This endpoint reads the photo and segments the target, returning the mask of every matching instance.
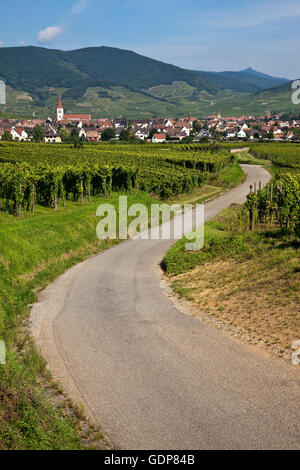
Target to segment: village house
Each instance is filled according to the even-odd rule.
[[[44,142],[47,143],[61,143],[62,141],[61,136],[59,134],[51,132],[46,132],[44,136]]]
[[[261,138],[262,137],[262,133],[260,129],[258,129],[252,128],[250,131],[250,139],[253,140],[257,140]]]
[[[237,138],[239,139],[243,139],[248,138],[248,134],[242,129],[237,133]]]
[[[154,134],[152,139],[152,143],[162,143],[166,142],[166,134]]]
[[[19,141],[26,141],[28,138],[28,134],[22,128],[18,127],[14,127],[10,129],[9,129],[14,140]]]
[[[145,130],[142,130],[140,129],[135,132],[135,137],[139,139],[140,140],[146,140],[148,138],[149,134],[150,133]]]
[[[230,139],[231,138],[236,138],[237,134],[237,131],[234,129],[231,129],[227,130],[226,134],[226,138]]]
[[[89,141],[99,141],[100,139],[99,130],[95,129],[87,129],[86,132],[86,139]]]

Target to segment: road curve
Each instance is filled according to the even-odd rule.
[[[300,371],[274,358],[270,358],[179,311],[160,288],[161,273],[158,265],[171,243],[167,241],[130,240],[118,245],[72,268],[43,291],[31,314],[32,333],[55,378],[60,381],[69,395],[75,400],[84,404],[87,413],[96,421],[118,449],[300,449]],[[248,180],[239,187],[206,204],[205,209],[206,220],[210,219],[232,203],[243,203],[250,184],[261,180],[265,185],[270,175],[261,167],[244,165]]]

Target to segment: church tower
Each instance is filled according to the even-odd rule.
[[[59,122],[63,120],[64,116],[64,111],[62,103],[62,101],[61,97],[59,97],[57,109],[57,121]]]

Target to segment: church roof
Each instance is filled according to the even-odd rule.
[[[58,109],[62,109],[63,107],[61,96],[59,96],[58,105],[57,109],[58,107]]]

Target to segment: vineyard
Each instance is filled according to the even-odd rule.
[[[299,233],[300,223],[300,174],[294,176],[288,173],[276,179],[265,188],[255,192],[251,192],[248,196],[245,206],[250,215],[250,230],[254,229],[255,224],[276,224],[295,232]]]
[[[262,159],[269,160],[273,163],[273,165],[281,170],[288,169],[294,169],[300,172],[300,145],[298,144],[267,143],[263,144],[261,143],[251,145],[251,153],[253,154],[258,158]]]
[[[99,195],[107,196],[113,191],[121,191],[140,190],[164,198],[187,192],[204,184],[212,173],[216,173],[233,162],[234,157],[226,150],[213,147],[197,145],[189,147],[183,146],[139,146],[117,145],[87,146],[83,149],[75,149],[67,145],[57,146],[47,146],[43,144],[34,144],[0,143],[0,208],[20,216],[25,209],[34,212],[36,202],[56,209],[60,206],[65,206],[66,200],[70,199],[90,202],[92,196]]]

